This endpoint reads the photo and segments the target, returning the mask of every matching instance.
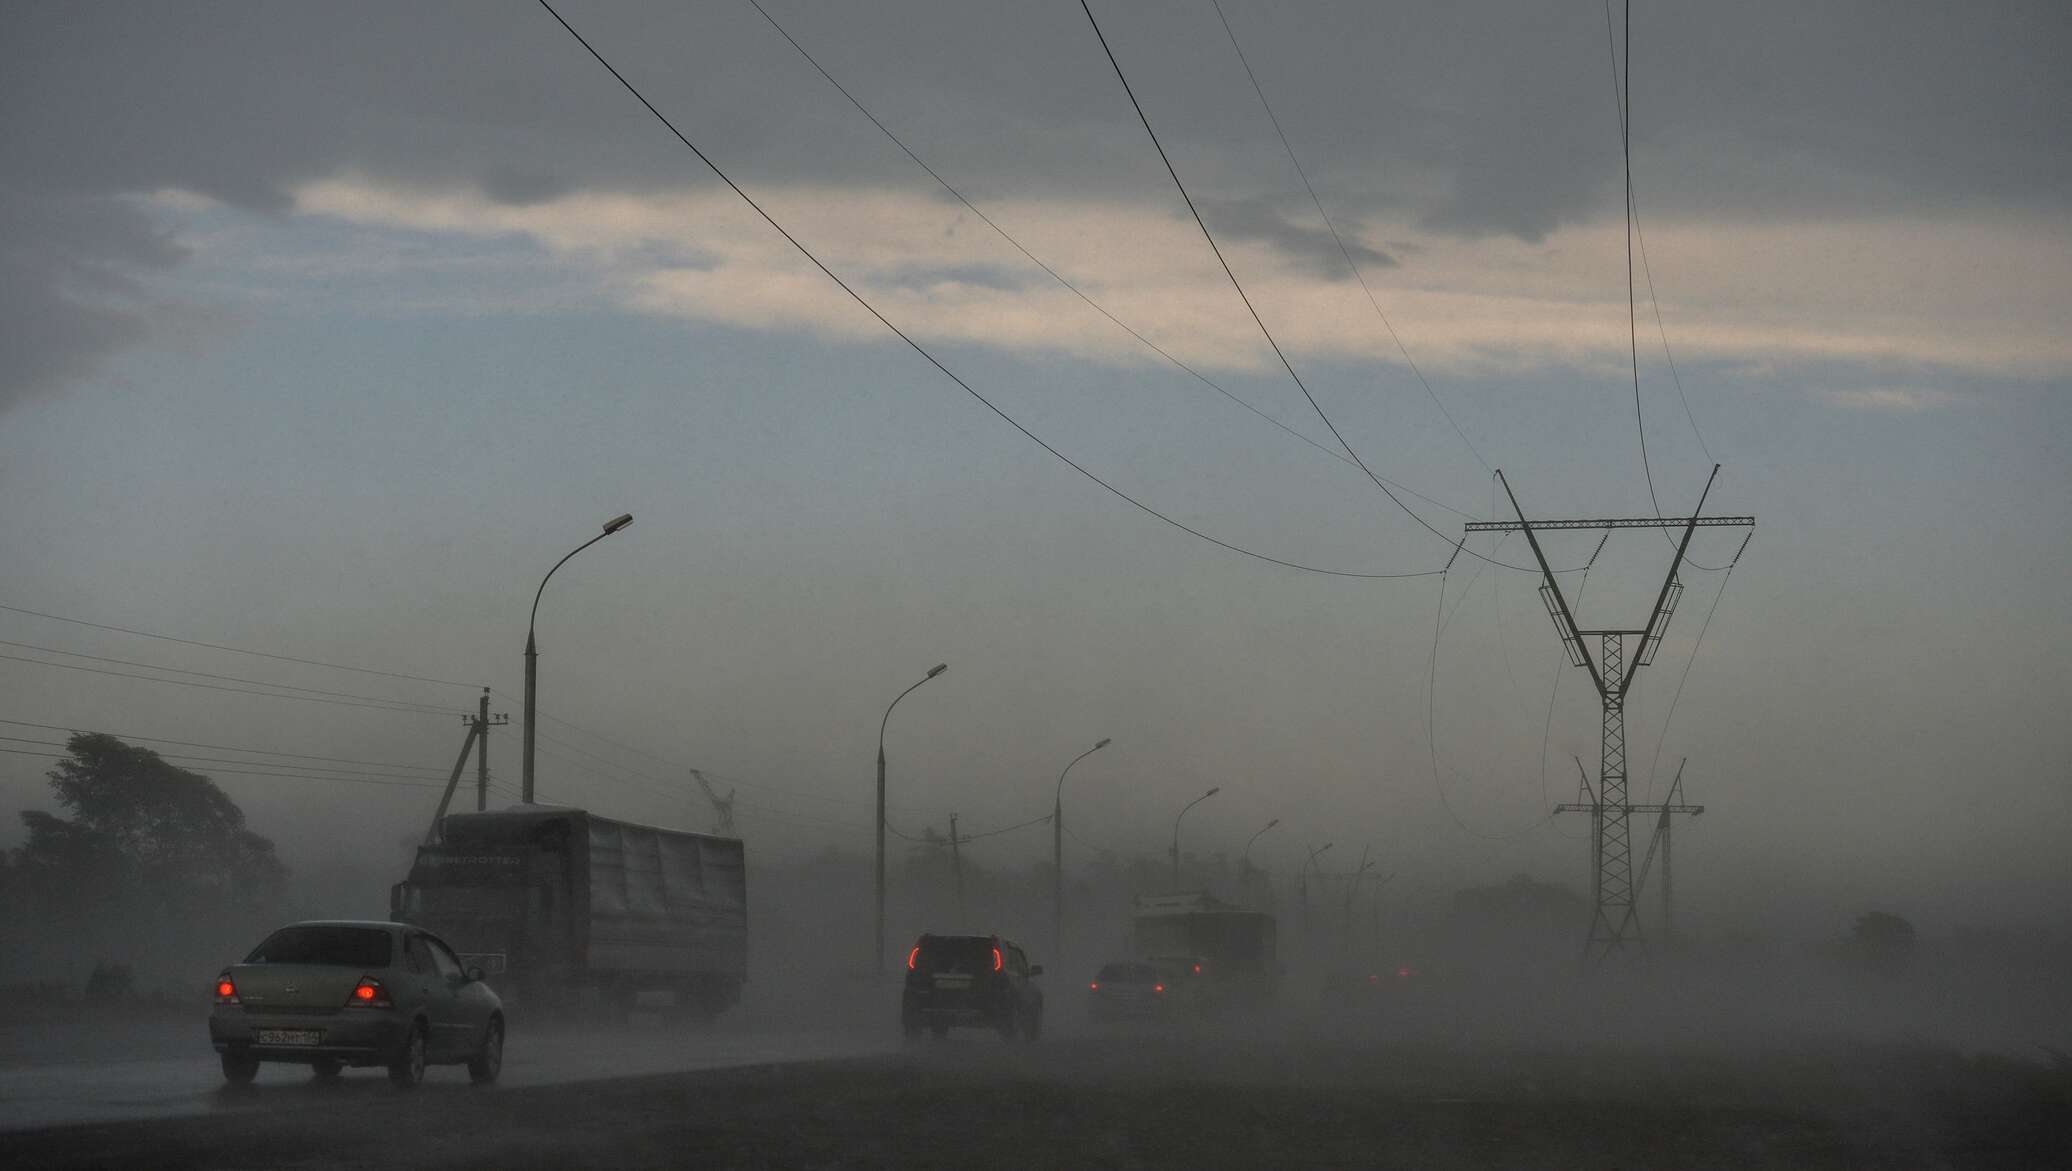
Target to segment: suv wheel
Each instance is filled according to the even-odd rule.
[[[1028,1042],[1035,1042],[1040,1038],[1042,1019],[1042,1014],[1040,1010],[1026,1016],[1023,1022],[1023,1039]]]
[[[412,1088],[422,1081],[426,1067],[427,1051],[427,1039],[424,1027],[420,1025],[413,1028],[403,1050],[389,1066],[388,1071],[391,1082],[402,1088]]]

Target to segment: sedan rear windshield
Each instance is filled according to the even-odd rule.
[[[276,931],[249,954],[243,962],[257,964],[295,964],[368,968],[385,968],[391,964],[393,946],[391,933],[377,928],[319,925],[289,927]]]

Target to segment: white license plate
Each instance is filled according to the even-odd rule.
[[[969,988],[973,983],[973,977],[968,974],[934,974],[933,983],[936,988]]]
[[[302,1046],[313,1046],[320,1043],[322,1034],[319,1030],[260,1029],[255,1031],[255,1039],[257,1043],[265,1045]]]

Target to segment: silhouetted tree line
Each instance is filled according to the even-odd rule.
[[[148,970],[159,966],[146,951],[172,940],[198,944],[230,931],[248,932],[277,906],[288,871],[269,839],[247,828],[242,810],[208,777],[170,764],[153,750],[131,746],[108,734],[79,732],[67,739],[67,755],[45,775],[64,816],[35,809],[20,812],[28,836],[0,871],[10,918],[34,929],[35,937],[22,941],[33,962],[128,959]]]

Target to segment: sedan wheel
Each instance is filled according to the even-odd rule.
[[[226,1053],[221,1056],[222,1071],[227,1081],[233,1085],[248,1085],[255,1079],[260,1063],[254,1058]]]
[[[488,1084],[494,1082],[499,1075],[503,1058],[504,1031],[501,1019],[492,1019],[488,1025],[480,1048],[475,1056],[468,1061],[468,1070],[471,1080],[476,1084]]]
[[[390,1081],[400,1087],[407,1088],[414,1087],[422,1081],[425,1071],[427,1055],[427,1039],[423,1027],[413,1029],[403,1052],[388,1067]]]

